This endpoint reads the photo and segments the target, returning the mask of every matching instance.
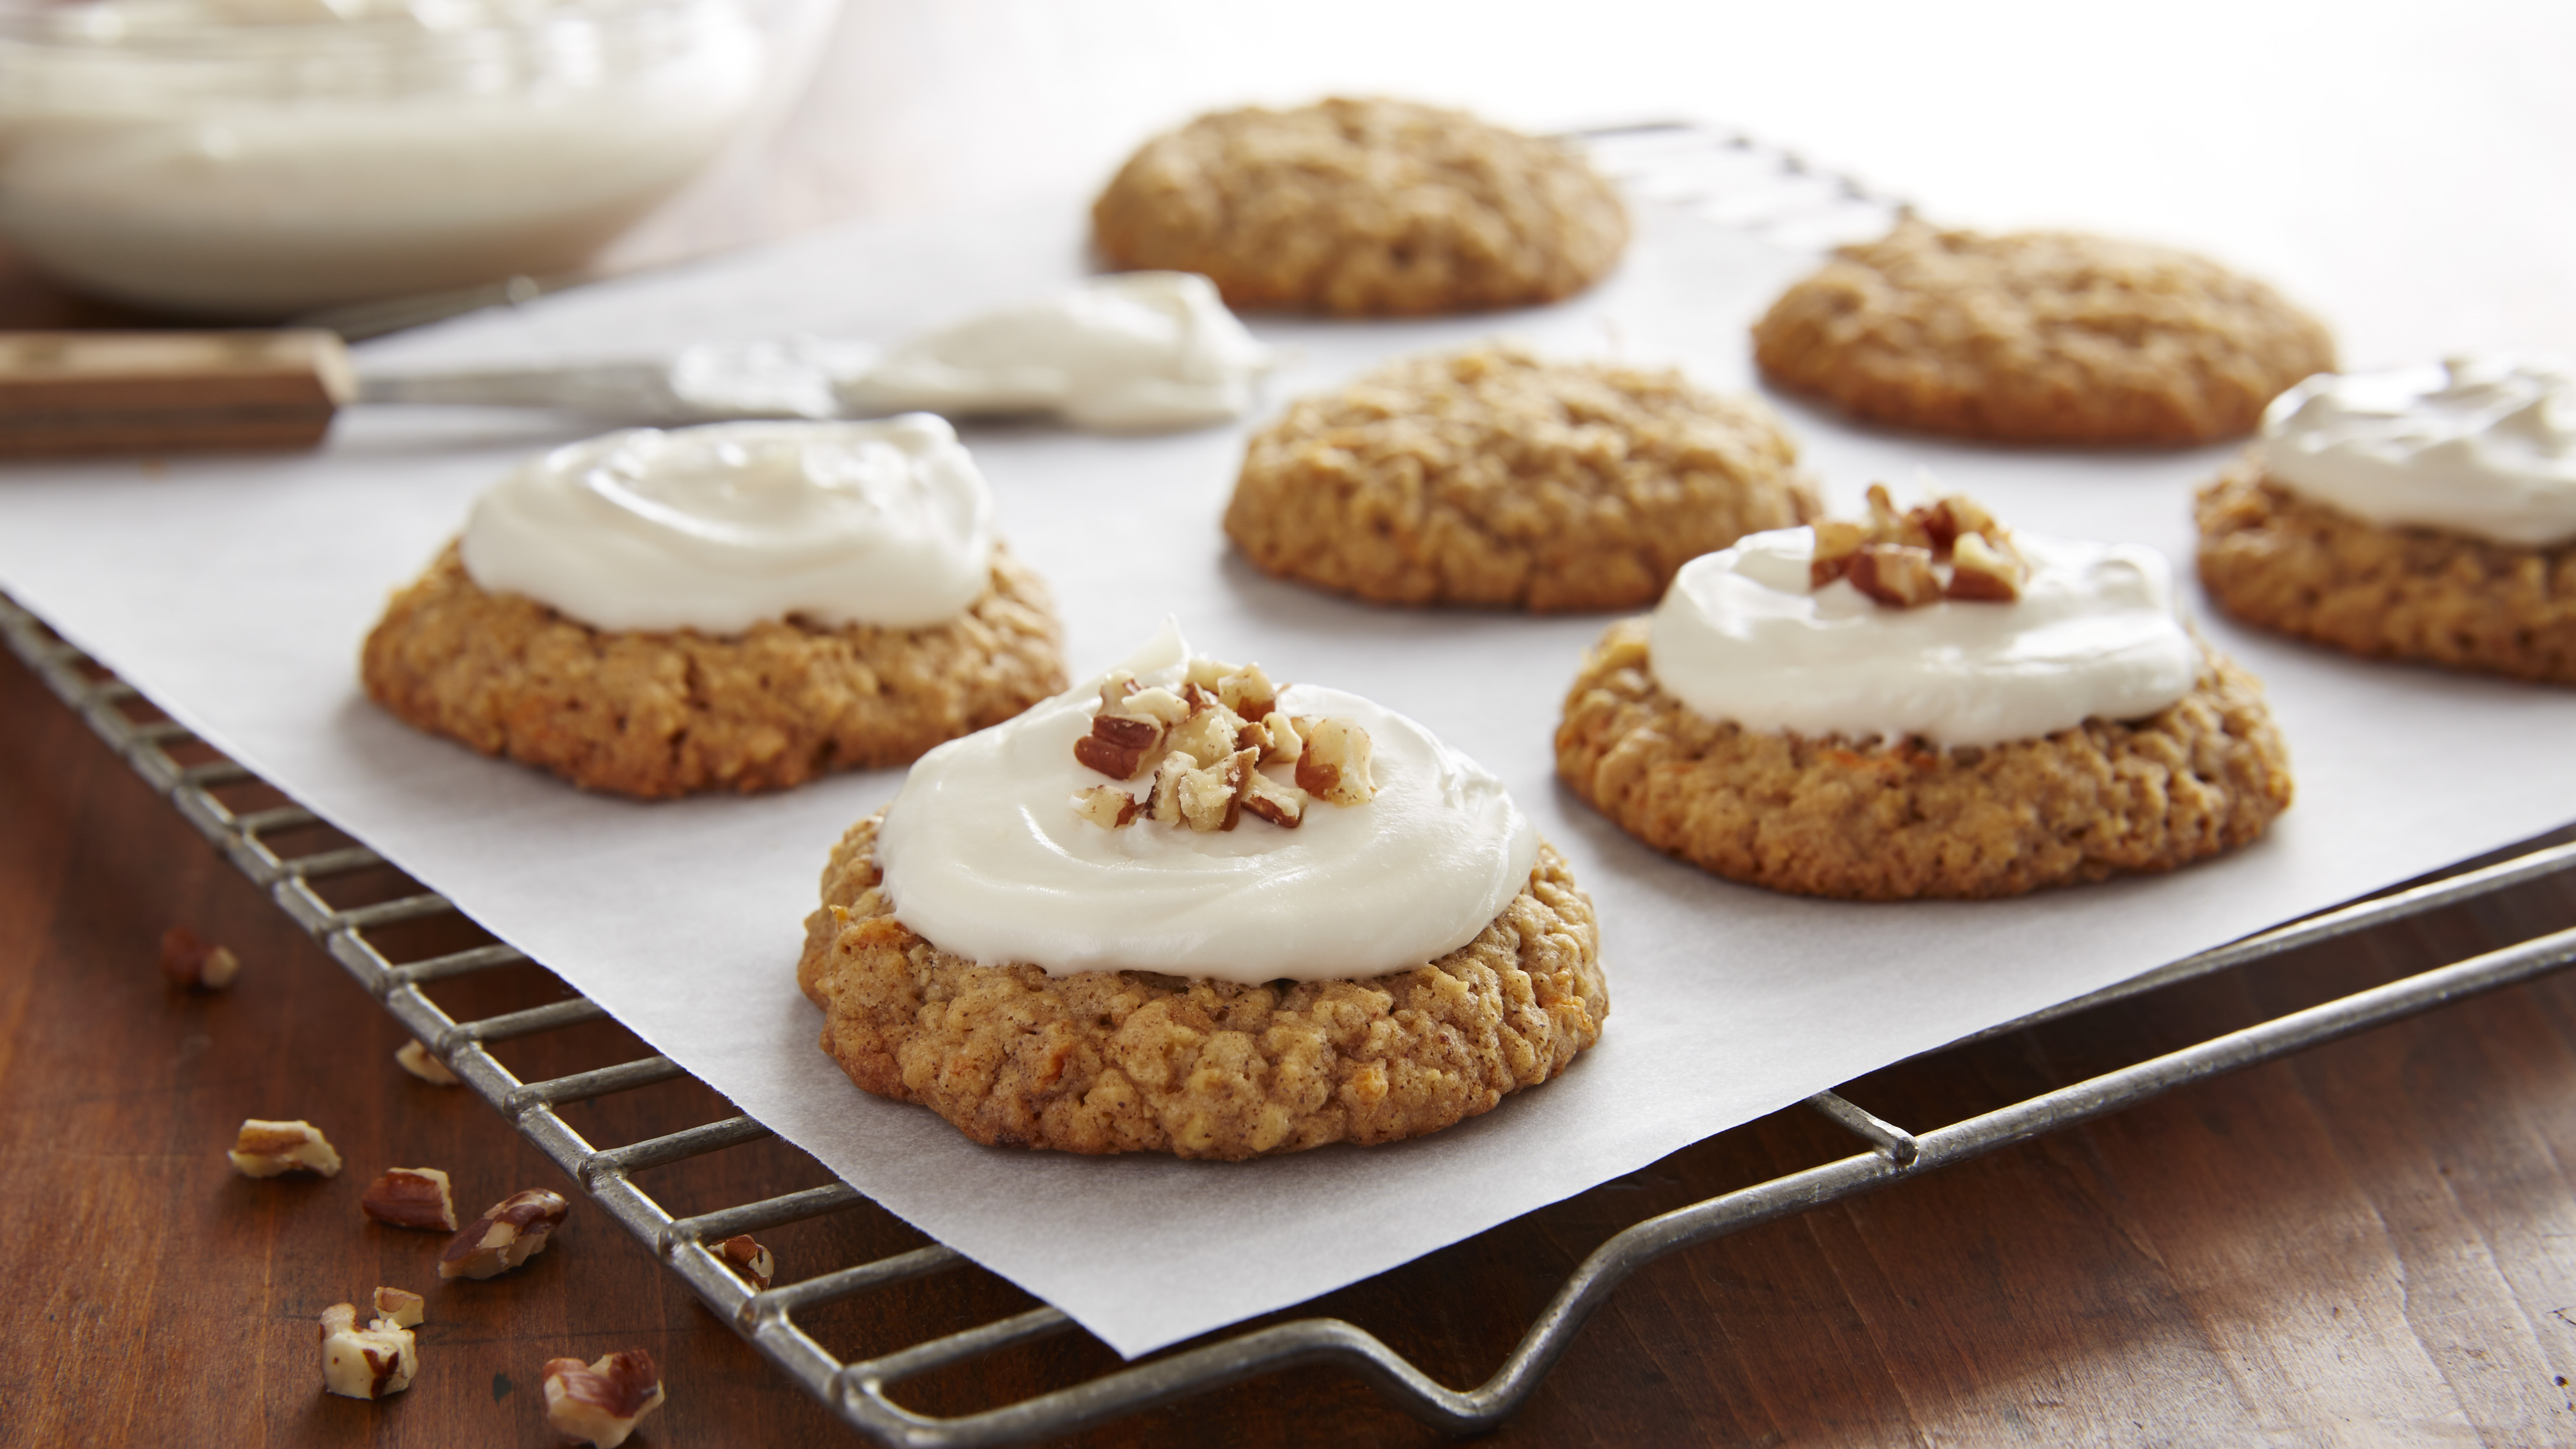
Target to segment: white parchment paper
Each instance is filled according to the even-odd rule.
[[[1502,775],[1598,902],[1614,1004],[1603,1040],[1556,1082],[1426,1141],[1231,1165],[980,1149],[927,1112],[861,1095],[814,1046],[820,1019],[792,985],[802,922],[831,842],[896,789],[894,772],[845,777],[779,796],[643,805],[591,796],[401,727],[362,699],[353,660],[387,593],[414,576],[458,526],[470,496],[525,452],[579,435],[560,421],[487,412],[360,410],[319,455],[0,469],[0,585],[234,756],[407,869],[873,1198],[1136,1354],[1369,1276],[1898,1058],[2576,817],[2576,693],[2350,661],[2243,632],[2193,603],[2209,636],[2263,676],[2295,756],[2299,801],[2258,847],[2178,873],[1993,903],[1870,906],[1792,899],[1725,883],[1629,842],[1553,784],[1550,741],[1564,684],[1604,620],[1372,609],[1262,578],[1229,554],[1217,526],[1246,428],[1133,440],[984,426],[966,435],[999,495],[1003,533],[1056,589],[1075,676],[1107,666],[1174,612],[1202,651],[1366,694],[1419,719]],[[365,365],[510,363],[799,333],[885,340],[1065,282],[1084,268],[1077,200],[987,216],[842,231],[676,273],[603,286],[363,348]],[[1810,263],[1678,214],[1652,213],[1626,269],[1593,295],[1549,311],[1439,322],[1257,325],[1293,356],[1271,404],[1391,355],[1508,331],[1552,351],[1681,364],[1714,386],[1750,386],[1743,329],[1782,282]],[[1987,449],[1869,433],[1791,405],[1790,418],[1842,510],[1875,478],[1909,488],[1924,468],[2034,531],[2149,542],[2189,560],[2189,491],[2227,451],[2136,454]]]

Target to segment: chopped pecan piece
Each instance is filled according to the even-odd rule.
[[[1262,721],[1264,729],[1263,756],[1265,762],[1295,764],[1302,755],[1303,743],[1293,719],[1283,711],[1274,711]]]
[[[665,1400],[657,1366],[648,1353],[640,1349],[609,1354],[587,1365],[572,1357],[549,1360],[544,1367],[543,1387],[548,1423],[556,1432],[573,1441],[613,1449],[625,1441],[640,1419]]]
[[[756,1290],[766,1290],[772,1282],[775,1271],[775,1259],[771,1251],[747,1235],[737,1235],[722,1242],[716,1249],[717,1254],[754,1285]]]
[[[228,1156],[234,1167],[246,1176],[264,1178],[297,1171],[310,1172],[328,1178],[340,1172],[342,1161],[320,1131],[304,1120],[276,1121],[246,1119]]]
[[[1176,792],[1182,817],[1192,830],[1204,833],[1235,829],[1240,819],[1243,777],[1252,772],[1258,761],[1258,751],[1246,749],[1228,754],[1209,766],[1187,772],[1177,782]]]
[[[400,1328],[413,1328],[423,1322],[425,1315],[425,1298],[421,1295],[397,1288],[379,1286],[374,1290],[373,1303],[376,1315]]]
[[[1865,527],[1870,542],[1892,544],[1904,541],[1905,519],[1894,507],[1891,496],[1884,484],[1873,483],[1865,490],[1868,515]]]
[[[1967,601],[2010,602],[2019,599],[2026,572],[2021,560],[2005,548],[1996,548],[1981,533],[1969,532],[1957,536],[1953,557],[1953,570],[1946,591],[1948,598]]]
[[[1165,756],[1158,766],[1150,793],[1150,808],[1153,820],[1159,824],[1176,825],[1184,823],[1180,801],[1180,785],[1182,780],[1200,767],[1195,757],[1177,750]]]
[[[1074,809],[1081,817],[1105,829],[1115,829],[1128,825],[1137,818],[1142,807],[1136,798],[1116,786],[1101,785],[1078,792],[1071,797]]]
[[[209,943],[194,930],[184,925],[174,925],[165,931],[160,941],[159,964],[164,976],[176,987],[216,991],[227,989],[233,982],[239,970],[239,960],[230,949]]]
[[[1119,712],[1127,715],[1155,720],[1167,726],[1174,725],[1187,718],[1191,711],[1190,703],[1173,690],[1158,686],[1139,690],[1125,700]]]
[[[1256,663],[1227,674],[1216,681],[1218,700],[1246,721],[1260,721],[1276,707],[1277,689]]]
[[[422,1080],[436,1085],[451,1086],[460,1084],[460,1079],[418,1039],[412,1039],[396,1051],[396,1061],[405,1071]]]
[[[1090,733],[1075,741],[1074,755],[1083,765],[1117,779],[1133,779],[1141,770],[1150,752],[1161,744],[1166,729],[1158,720],[1103,713],[1094,717]]]
[[[1813,524],[1813,550],[1810,567],[1810,588],[1820,589],[1843,577],[1868,541],[1865,529],[1859,524],[1844,521],[1824,520]]]
[[[444,1171],[432,1168],[391,1168],[371,1184],[362,1197],[360,1207],[365,1217],[390,1226],[423,1231],[456,1232],[457,1226],[448,1177]]]
[[[569,1204],[559,1193],[535,1188],[511,1195],[457,1233],[443,1249],[437,1268],[441,1279],[471,1278],[488,1279],[517,1266],[544,1249],[552,1231],[564,1221]]]
[[[1877,602],[1908,609],[1938,600],[1943,588],[1929,549],[1903,545],[1876,544],[1868,545],[1852,563],[1847,577],[1857,589]]]
[[[1173,750],[1187,753],[1204,762],[1218,762],[1243,747],[1248,726],[1242,718],[1212,695],[1199,692],[1193,700],[1196,707],[1187,720],[1171,732],[1169,743]]]
[[[1362,727],[1345,719],[1308,717],[1296,722],[1304,746],[1295,771],[1296,784],[1310,795],[1336,805],[1357,805],[1374,797],[1374,785],[1370,775],[1370,739]]]
[[[1293,786],[1283,785],[1263,775],[1256,769],[1245,769],[1241,790],[1241,810],[1284,828],[1294,829],[1301,824],[1305,801],[1304,792]]]
[[[1982,535],[1989,542],[1999,542],[1999,527],[1990,513],[1966,495],[1949,495],[1909,514],[1909,519],[1918,520],[1935,558],[1948,559],[1963,536]]]
[[[418,1370],[414,1334],[389,1318],[377,1318],[364,1329],[358,1328],[355,1305],[340,1303],[327,1308],[320,1317],[320,1337],[325,1391],[342,1396],[373,1400],[407,1389]]]

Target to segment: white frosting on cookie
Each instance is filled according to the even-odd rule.
[[[1537,854],[1536,832],[1497,779],[1408,718],[1341,691],[1298,685],[1283,691],[1279,706],[1293,713],[1355,720],[1370,734],[1375,798],[1355,806],[1308,803],[1300,827],[1286,830],[1247,815],[1235,830],[1205,833],[1147,822],[1106,830],[1077,816],[1069,797],[1110,780],[1074,760],[1073,743],[1089,731],[1103,680],[1095,678],[1003,724],[939,746],[914,764],[876,841],[886,894],[903,923],[946,951],[987,964],[1031,962],[1054,974],[1120,968],[1251,983],[1280,979],[1362,979],[1421,965],[1472,941],[1527,884]],[[1125,666],[1145,685],[1178,685],[1190,653],[1175,626],[1170,625]]]
[[[1943,601],[1908,610],[1881,606],[1844,579],[1811,591],[1812,529],[1758,533],[1683,566],[1653,618],[1650,664],[1660,686],[1702,715],[1759,730],[1861,739],[1918,736],[1943,746],[1985,745],[2044,736],[2096,716],[2132,720],[2171,705],[2191,688],[2200,667],[2200,653],[2173,610],[2169,565],[2149,547],[2055,539],[2016,530],[2012,540],[2031,570],[2018,602]]]
[[[2456,358],[2442,364],[2356,374],[2318,374],[2275,399],[2262,422],[2263,455],[2268,474],[2299,494],[2383,526],[2426,526],[2515,546],[2546,547],[2576,540],[2576,380],[2563,365],[2528,360]]]
[[[1238,416],[1251,405],[1254,380],[1271,366],[1271,355],[1226,308],[1209,279],[1188,272],[1144,272],[1101,277],[1054,297],[993,311],[906,343],[838,387],[844,403],[861,410],[927,409],[947,414],[1051,413],[1078,427],[1103,431],[1148,431],[1213,424]]]
[[[486,590],[527,595],[597,628],[738,634],[760,620],[800,615],[826,625],[928,626],[954,618],[987,588],[994,541],[991,491],[948,423],[932,415],[912,415],[871,423],[741,422],[671,430],[624,430],[554,450],[519,467],[476,500],[460,546],[466,571]]]

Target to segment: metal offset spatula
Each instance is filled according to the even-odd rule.
[[[881,352],[868,344],[811,340],[689,347],[668,360],[418,374],[360,372],[337,336],[325,330],[182,333],[0,333],[0,456],[292,449],[318,445],[339,409],[353,404],[408,403],[550,408],[621,424],[666,425],[742,418],[833,418],[876,414],[844,403],[842,384],[866,370]]]
[[[665,359],[411,374],[362,372],[330,331],[0,334],[0,456],[294,447],[318,444],[339,408],[353,404],[402,403],[550,408],[613,424],[673,425],[739,419],[838,420],[926,410],[949,416],[1048,415],[1071,427],[1103,432],[1155,432],[1212,425],[1240,415],[1276,359],[1228,310],[1205,277],[1166,271],[1097,276],[1054,294],[985,311],[890,346],[809,338],[690,346]]]

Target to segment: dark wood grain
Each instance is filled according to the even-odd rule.
[[[2562,1156],[2576,1129],[2576,981],[2554,977],[2179,1093],[2075,1131],[1675,1255],[1630,1282],[1595,1319],[1500,1441],[1782,1443],[2568,1442],[2576,1439],[2576,1201]],[[0,1152],[1,1438],[11,1443],[547,1444],[537,1380],[544,1359],[642,1346],[664,1365],[672,1396],[641,1443],[758,1444],[844,1437],[822,1407],[786,1385],[619,1227],[579,1207],[554,1249],[493,1283],[436,1284],[434,1238],[363,1223],[354,1206],[366,1180],[389,1165],[444,1167],[471,1210],[522,1186],[570,1186],[470,1093],[417,1083],[392,1064],[400,1028],[12,660],[0,663]],[[2576,922],[2576,890],[2541,888],[1872,1075],[1848,1093],[1916,1130],[2477,949]],[[1347,1316],[1453,1384],[1481,1380],[1588,1250],[1641,1217],[1853,1150],[1837,1128],[1797,1111],[1769,1118],[1299,1310]],[[1342,1371],[1283,1373],[1078,1436],[1085,1445],[1430,1444],[1438,1439]],[[319,1392],[314,1317],[383,1283],[428,1294],[422,1377],[408,1393],[374,1406]],[[854,1357],[1028,1308],[1026,1295],[971,1267],[831,1307],[806,1320],[828,1347]],[[964,1412],[1114,1367],[1106,1348],[1072,1333],[919,1381],[901,1396],[926,1411]],[[774,1142],[730,1150],[645,1175],[675,1211],[695,1211],[816,1184],[820,1169]],[[349,1159],[339,1179],[248,1181],[221,1155],[242,1116],[309,1116]],[[765,1233],[790,1276],[920,1244],[901,1222],[871,1208]],[[681,1080],[566,1111],[601,1146],[690,1126],[727,1110],[706,1088]],[[176,992],[155,969],[159,932],[181,922],[235,948],[246,966],[228,994]],[[529,1079],[603,1064],[641,1049],[604,1022],[509,1044],[503,1058]],[[452,1010],[479,1015],[561,997],[545,972],[514,967],[439,993]],[[336,888],[353,899],[403,886],[358,878]]]

